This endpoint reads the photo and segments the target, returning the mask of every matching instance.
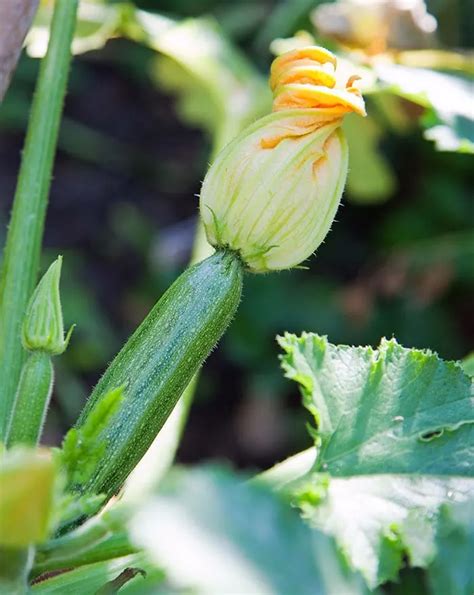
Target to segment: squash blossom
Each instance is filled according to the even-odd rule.
[[[324,48],[312,46],[291,51],[276,58],[271,67],[270,86],[273,92],[273,113],[256,121],[231,142],[217,157],[204,179],[200,197],[200,210],[209,243],[216,248],[224,247],[238,252],[246,265],[253,273],[293,268],[310,256],[323,241],[334,219],[346,181],[348,166],[348,147],[341,128],[344,115],[354,112],[365,117],[364,101],[354,82],[360,77],[352,76],[341,85],[337,78],[336,57]]]

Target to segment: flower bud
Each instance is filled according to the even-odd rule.
[[[209,243],[215,247],[224,247],[237,251],[248,268],[254,272],[263,272],[294,267],[311,255],[325,238],[335,216],[345,184],[348,166],[348,148],[341,129],[343,116],[351,111],[365,116],[364,103],[359,91],[352,85],[358,77],[351,77],[343,88],[339,87],[336,76],[336,57],[324,48],[308,47],[291,51],[277,58],[272,65],[270,83],[274,96],[273,113],[259,120],[245,130],[220,153],[206,175],[200,197],[200,210]]]
[[[48,269],[38,284],[28,304],[22,329],[22,340],[24,348],[33,351],[40,350],[52,355],[57,355],[63,353],[67,347],[73,327],[69,331],[65,339],[59,288],[62,260],[60,255]]]

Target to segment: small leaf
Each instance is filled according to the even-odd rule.
[[[66,473],[68,487],[73,490],[75,485],[79,484],[84,485],[93,473],[105,452],[107,443],[103,438],[103,431],[117,411],[123,398],[123,388],[120,387],[111,391],[101,399],[89,414],[85,423],[79,428],[72,428],[65,436],[59,456],[59,460]]]

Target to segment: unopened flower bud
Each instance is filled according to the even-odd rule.
[[[270,83],[274,96],[273,113],[259,120],[245,130],[220,153],[206,175],[200,196],[200,210],[209,243],[216,247],[225,247],[237,251],[248,268],[257,273],[294,267],[311,255],[325,238],[335,216],[346,181],[348,164],[348,149],[341,127],[343,116],[351,111],[365,116],[364,103],[359,91],[352,85],[358,77],[353,75],[341,89],[336,78],[336,57],[324,48],[308,47],[291,51],[277,58],[272,65]]]
[[[48,269],[38,284],[28,304],[22,329],[22,340],[24,348],[33,351],[44,351],[51,355],[57,355],[63,353],[67,347],[73,328],[72,326],[65,338],[62,311],[60,300],[59,287],[62,259],[60,255]]]

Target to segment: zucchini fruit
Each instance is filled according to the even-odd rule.
[[[189,382],[220,339],[234,315],[240,301],[244,268],[238,254],[225,250],[219,250],[210,257],[186,270],[164,294],[112,362],[94,389],[76,425],[79,430],[84,425],[90,413],[111,390],[123,387],[123,398],[116,412],[100,433],[98,446],[105,448],[93,471],[83,485],[68,486],[72,490],[84,493],[102,493],[110,497],[120,489],[127,477],[145,453],[164,424]]]

